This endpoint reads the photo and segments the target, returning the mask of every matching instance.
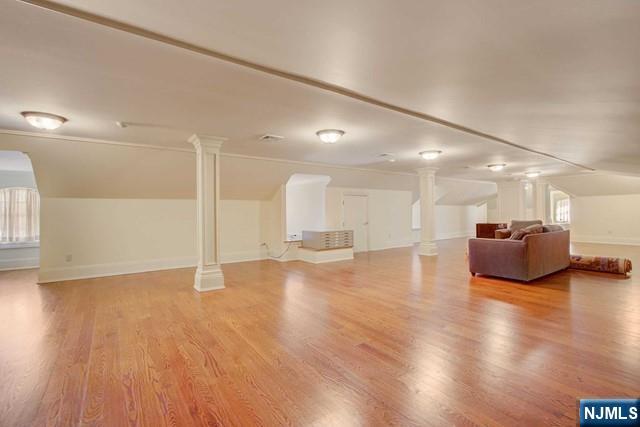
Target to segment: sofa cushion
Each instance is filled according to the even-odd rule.
[[[548,224],[543,226],[543,232],[548,232],[563,231],[564,229],[562,226],[554,224]]]
[[[534,224],[528,226],[524,228],[513,231],[509,239],[514,240],[523,240],[526,235],[543,233],[543,226],[540,224]]]
[[[542,225],[543,222],[540,220],[512,220],[509,229],[513,231],[520,229],[522,229],[532,225]]]

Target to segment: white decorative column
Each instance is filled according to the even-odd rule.
[[[436,168],[422,168],[417,170],[419,177],[420,203],[421,225],[421,236],[419,250],[419,255],[430,256],[437,255],[437,247],[435,243],[435,180]]]
[[[200,292],[224,288],[224,277],[220,266],[219,223],[219,166],[220,148],[225,139],[221,138],[201,136],[193,134],[188,141],[193,144],[196,150],[197,206],[197,232],[198,262],[195,277],[194,288]]]

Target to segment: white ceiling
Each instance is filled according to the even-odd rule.
[[[640,194],[640,177],[634,176],[615,175],[594,173],[595,174],[585,174],[569,176],[560,176],[550,177],[544,180],[558,189],[573,196],[592,196],[613,195]]]
[[[529,1],[495,0],[472,1],[406,0],[356,0],[348,2],[330,0],[311,4],[294,0],[213,2],[198,0],[176,2],[113,0],[109,1],[63,0],[58,2],[247,60],[334,84],[396,105],[432,115],[498,136],[520,144],[600,169],[637,173],[640,163],[640,50],[636,45],[640,37],[640,3],[636,0],[545,0]],[[446,145],[456,139],[421,129],[422,142]],[[389,138],[368,127],[370,139]],[[394,139],[410,138],[409,134],[393,134]],[[489,143],[486,150],[499,151]],[[339,124],[350,125],[348,117]]]
[[[593,167],[633,173],[640,169],[639,53],[632,42],[640,37],[636,23],[640,9],[637,2],[496,2],[403,2],[323,2],[304,7],[302,2],[127,2],[116,0],[108,2],[70,2],[66,3],[242,58],[339,85],[375,98],[439,117]],[[215,134],[229,138],[223,152],[396,171],[410,171],[427,163],[417,158],[417,151],[440,148],[445,154],[434,163],[442,176],[480,179],[519,176],[528,168],[551,174],[575,173],[577,169],[557,161],[333,93],[23,3],[3,0],[0,22],[0,82],[0,128],[28,130],[18,113],[23,110],[43,110],[67,116],[71,120],[57,133],[182,148],[191,133]],[[316,129],[339,127],[348,132],[337,145],[322,145],[315,136]],[[261,143],[256,139],[265,132],[286,136],[282,143]],[[504,174],[490,173],[485,166],[498,161],[509,164]],[[120,129],[113,123],[119,120],[153,125]],[[379,153],[394,152],[398,161],[390,164],[379,159]]]

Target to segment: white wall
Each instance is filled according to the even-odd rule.
[[[498,209],[497,202],[497,196],[487,200],[486,207],[487,212],[486,219],[488,223],[495,223],[500,222]]]
[[[41,281],[51,281],[192,266],[196,264],[195,218],[195,200],[113,199],[79,199],[43,198],[41,202]],[[266,254],[261,245],[263,238],[261,227],[261,217],[264,206],[262,201],[222,200],[221,205],[221,262],[230,262],[264,258]],[[71,260],[67,261],[67,255],[71,255]]]
[[[435,205],[435,240],[442,240],[466,237],[470,237],[475,235],[475,224],[487,222],[487,204],[481,204],[480,206],[472,205]],[[420,229],[413,230],[413,238],[414,242],[420,242]]]
[[[487,222],[487,215],[486,204],[479,206],[472,205],[468,206],[436,206],[435,209],[436,218],[435,235],[436,240],[440,240],[465,237],[469,237],[475,235],[475,224]]]
[[[325,203],[327,182],[308,182],[304,183],[294,184],[288,183],[286,186],[286,224],[287,240],[301,240],[303,230],[322,230],[326,228],[325,221]]]
[[[27,268],[37,268],[39,264],[39,248],[37,244],[34,245],[14,247],[18,245],[0,245],[0,271]],[[20,187],[27,188],[36,188],[35,178],[32,171],[8,171],[2,170],[0,173],[0,188]]]
[[[266,255],[266,248],[261,244],[267,241],[263,238],[262,225],[262,216],[265,209],[265,202],[256,200],[221,200],[220,232],[221,258],[222,263],[264,259]]]
[[[339,187],[327,187],[326,213],[326,227],[333,229],[342,229],[343,209],[342,201],[345,194],[351,194],[366,195],[368,202],[369,228],[369,250],[378,250],[412,245],[413,241],[411,222],[412,191],[406,191],[338,188]]]
[[[586,242],[640,245],[640,203],[640,193],[631,195],[593,196],[571,198],[571,236],[573,241]]]
[[[511,220],[525,219],[524,194],[522,183],[518,182],[509,181],[507,182],[499,182],[497,188],[497,218],[498,222],[510,223]]]

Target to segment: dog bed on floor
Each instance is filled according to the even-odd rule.
[[[571,255],[570,264],[570,268],[584,270],[622,274],[628,274],[632,269],[632,262],[628,259],[612,257],[575,255]]]

